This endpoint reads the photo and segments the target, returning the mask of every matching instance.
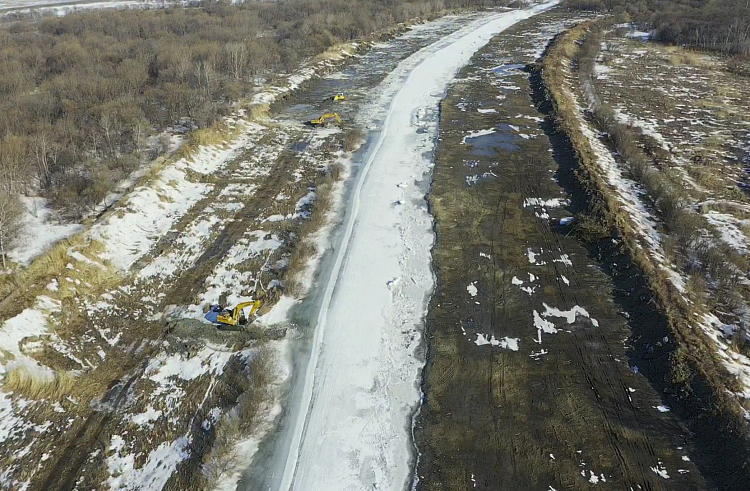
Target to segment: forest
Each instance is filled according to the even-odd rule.
[[[744,57],[750,56],[750,0],[710,0],[706,1],[686,0],[567,0],[563,3],[569,8],[581,10],[606,11],[625,13],[634,21],[647,24],[654,30],[656,40],[667,43],[683,45],[702,50],[708,50],[723,54]]]
[[[167,151],[168,141],[153,138],[170,127],[204,128],[223,116],[256,85],[273,82],[274,74],[291,72],[303,60],[318,54],[337,43],[364,38],[405,20],[417,19],[445,9],[472,8],[507,4],[506,0],[286,0],[275,2],[250,2],[233,4],[223,0],[161,10],[93,11],[55,17],[17,21],[0,26],[0,243],[0,249],[10,247],[22,213],[17,197],[24,195],[42,195],[65,219],[81,220],[110,192],[115,184],[143,163]]]

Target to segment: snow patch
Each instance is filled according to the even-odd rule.
[[[467,144],[467,140],[470,139],[488,135],[495,133],[495,129],[487,129],[483,130],[478,130],[472,131],[465,135],[462,140],[462,144]]]
[[[8,252],[8,257],[13,261],[26,266],[36,257],[40,255],[59,241],[72,235],[82,230],[83,226],[77,223],[67,224],[61,223],[55,213],[48,205],[46,199],[38,197],[30,197],[20,196],[25,212],[23,219],[24,228],[19,239],[19,244]]]
[[[475,342],[477,346],[489,345],[506,349],[513,351],[518,351],[519,348],[518,343],[520,339],[518,338],[505,337],[498,340],[492,334],[488,339],[487,335],[481,333],[477,333],[477,338]]]

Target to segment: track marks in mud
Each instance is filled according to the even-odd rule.
[[[481,67],[531,61],[518,52],[530,52],[527,44],[511,36],[542,29],[561,14],[545,14],[502,34],[481,51],[442,103],[441,133],[430,203],[436,219],[436,246],[433,254],[438,283],[428,316],[429,353],[424,382],[425,401],[417,425],[417,445],[422,454],[417,471],[420,490],[466,489],[591,489],[592,485],[606,489],[649,489],[654,490],[705,489],[705,483],[693,465],[683,461],[677,447],[685,444],[687,436],[672,418],[653,409],[661,402],[644,378],[630,371],[623,343],[630,333],[613,300],[614,286],[582,244],[558,220],[570,214],[567,209],[523,205],[568,196],[556,179],[557,167],[550,154],[550,142],[535,124],[543,116],[531,108],[531,89],[525,75],[518,73],[499,86],[484,77],[492,72]],[[468,130],[507,122],[537,136],[518,141],[519,150],[497,150],[494,155],[472,156],[472,147],[461,143]],[[536,342],[530,313],[535,309],[545,313],[544,304],[564,310],[580,306],[591,316],[574,315],[570,324],[553,316],[558,333],[544,335],[540,347]],[[474,344],[474,332],[520,338],[518,353]],[[495,113],[472,111],[473,106],[481,107],[499,91],[504,96]],[[521,291],[511,278],[529,278],[534,275],[535,292]],[[467,174],[479,174],[488,169],[496,176],[468,183]],[[465,285],[475,283],[480,305],[467,295]],[[541,255],[530,264],[527,252],[529,248]],[[667,469],[669,480],[657,471]],[[509,84],[521,88],[508,91]]]
[[[218,175],[206,177],[216,182],[215,188],[208,197],[200,201],[167,234],[167,238],[175,236],[214,212],[226,189],[238,186],[246,190],[232,202],[243,204],[238,210],[221,218],[224,225],[210,235],[193,267],[180,270],[168,276],[144,279],[139,277],[116,300],[120,311],[129,312],[142,308],[142,297],[148,296],[158,311],[171,304],[184,305],[196,302],[206,287],[205,281],[229,249],[249,230],[259,227],[263,217],[272,214],[274,207],[286,206],[275,198],[285,193],[291,202],[291,210],[298,198],[308,192],[308,187],[324,177],[314,159],[302,162],[290,147],[290,140],[282,138],[275,141],[276,152],[263,152],[265,160],[253,169],[258,145],[274,146],[268,135],[246,149]],[[95,407],[87,408],[79,414],[80,420],[66,435],[67,447],[53,454],[56,460],[50,460],[35,477],[32,488],[70,490],[80,485],[84,477],[88,486],[106,479],[107,465],[105,456],[113,434],[138,434],[129,426],[127,406],[148,395],[150,383],[142,376],[152,360],[163,350],[162,345],[166,340],[175,338],[170,325],[141,318],[122,318],[113,313],[111,319],[103,312],[96,322],[122,333],[121,346],[129,346],[116,356],[110,356],[94,376],[106,377],[110,388]],[[184,389],[185,407],[170,419],[194,429],[191,425],[195,420],[199,429],[204,402],[211,396],[218,409],[224,404],[234,404],[238,396],[225,380],[228,375],[224,372],[215,397],[210,392],[216,385],[200,378]],[[213,437],[198,429],[190,449],[190,456],[171,477],[171,486],[184,487],[200,470],[201,452],[206,451]],[[136,265],[136,270],[176,250],[177,246],[168,239],[155,245],[148,257]],[[176,431],[172,427],[164,428],[160,423],[152,431],[158,440]],[[194,336],[188,336],[174,343],[184,342],[188,359],[193,345],[202,341]],[[240,346],[253,336],[229,336],[221,342]],[[300,219],[270,224],[275,229],[301,227]],[[339,136],[331,134],[327,144],[340,147]],[[184,426],[177,431],[181,435],[185,430]]]

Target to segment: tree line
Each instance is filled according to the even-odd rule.
[[[274,74],[292,71],[302,60],[320,53],[335,44],[370,35],[397,23],[446,9],[502,5],[508,0],[288,0],[234,4],[222,0],[160,10],[86,11],[65,16],[17,21],[0,27],[0,193],[16,217],[20,208],[14,197],[23,194],[42,194],[66,218],[78,220],[104,199],[115,183],[147,160],[165,151],[166,142],[153,138],[165,129],[181,125],[191,128],[206,127],[229,112],[232,104],[258,84],[273,81]],[[18,229],[0,224],[0,236],[6,245]]]
[[[654,30],[656,39],[663,42],[684,45],[731,55],[750,56],[750,0],[709,0],[702,2],[691,0],[566,0],[565,5],[570,8],[581,10],[610,11],[627,13],[633,19],[642,22],[648,22]]]

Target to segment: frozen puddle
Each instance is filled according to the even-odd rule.
[[[374,115],[386,108],[382,132],[366,153],[361,174],[354,187],[347,219],[343,226],[342,247],[335,255],[331,278],[325,289],[302,394],[298,421],[294,423],[289,452],[284,471],[274,490],[400,490],[408,485],[413,451],[410,432],[410,418],[420,399],[418,380],[424,363],[414,352],[421,341],[421,328],[434,283],[429,254],[433,243],[432,220],[423,204],[424,192],[418,186],[398,187],[402,183],[418,181],[432,169],[429,157],[437,127],[433,124],[415,126],[412,115],[422,108],[434,112],[449,82],[474,53],[499,32],[556,4],[552,2],[528,9],[494,14],[473,22],[401,62],[380,87],[381,98],[368,111]],[[517,339],[485,339],[489,345],[517,349]],[[395,277],[409,280],[389,284]],[[399,199],[403,206],[391,206]]]

